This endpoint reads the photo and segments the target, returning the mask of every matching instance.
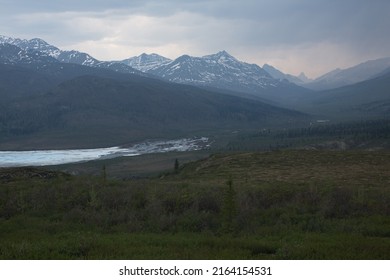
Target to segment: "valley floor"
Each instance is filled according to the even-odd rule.
[[[96,175],[71,175],[57,171],[50,171],[32,168],[0,169],[0,259],[390,259],[390,151],[320,151],[288,150],[268,152],[222,153],[182,165],[176,170],[162,176],[150,178],[113,179],[104,172]],[[149,158],[143,158],[144,165]]]

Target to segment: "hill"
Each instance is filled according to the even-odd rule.
[[[311,96],[307,96],[305,100],[302,99],[296,102],[297,106],[296,108],[301,110],[335,120],[379,118],[389,118],[390,114],[390,94],[389,90],[390,86],[390,73],[387,73],[376,78],[340,88],[318,92],[314,92]]]

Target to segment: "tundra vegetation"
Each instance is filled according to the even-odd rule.
[[[280,150],[275,151],[216,153],[197,161],[187,162],[179,158],[181,164],[177,168],[174,163],[179,154],[171,154],[170,171],[158,176],[121,179],[111,176],[111,161],[101,162],[96,175],[71,175],[67,173],[45,169],[27,168],[0,168],[0,259],[390,259],[390,153],[386,151],[336,151]],[[147,165],[150,155],[143,157],[129,159]]]

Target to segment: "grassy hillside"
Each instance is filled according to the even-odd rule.
[[[62,173],[38,171],[34,169],[0,169],[0,258],[7,259],[348,259],[390,259],[390,243],[390,153],[386,151],[376,152],[354,151],[345,152],[301,151],[274,151],[276,152],[216,154],[202,160],[182,165],[177,173],[173,172],[165,177],[115,181],[102,172],[99,176],[70,176]]]

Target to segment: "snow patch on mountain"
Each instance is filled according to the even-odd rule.
[[[221,51],[215,54],[208,55],[201,57],[195,57],[187,55],[183,55],[171,62],[160,66],[156,68],[148,70],[148,73],[159,76],[172,82],[205,86],[215,87],[248,92],[256,91],[256,89],[263,89],[271,87],[277,87],[281,82],[273,78],[259,66],[255,64],[251,64],[240,61],[225,51]]]
[[[50,56],[57,59],[60,54],[61,54],[61,50],[56,47],[49,44],[43,40],[38,38],[36,38],[29,40],[14,38],[3,36],[0,35],[0,43],[5,43],[9,44],[14,45],[25,51],[38,51],[45,55]]]
[[[42,53],[36,50],[24,50],[18,47],[19,46],[12,45],[8,43],[0,42],[0,63],[13,65],[18,64],[30,65],[34,64],[36,68],[40,68],[50,63],[57,62],[57,60],[52,57]]]
[[[27,62],[27,57],[30,57],[30,62],[33,61],[32,55],[35,53],[35,56],[48,57],[55,59],[55,61],[65,63],[70,63],[82,65],[90,67],[106,68],[118,72],[135,74],[145,76],[145,74],[127,65],[123,64],[119,62],[108,62],[100,61],[94,58],[88,54],[74,50],[68,51],[64,51],[54,46],[49,44],[42,39],[36,38],[29,40],[13,38],[0,35],[0,44],[8,44],[20,48],[23,53],[20,53],[20,58],[13,58],[16,60]]]
[[[172,60],[168,58],[153,53],[151,54],[147,54],[143,53],[141,55],[129,58],[122,61],[120,62],[140,71],[144,72],[148,72],[159,67],[167,64],[171,62]]]

